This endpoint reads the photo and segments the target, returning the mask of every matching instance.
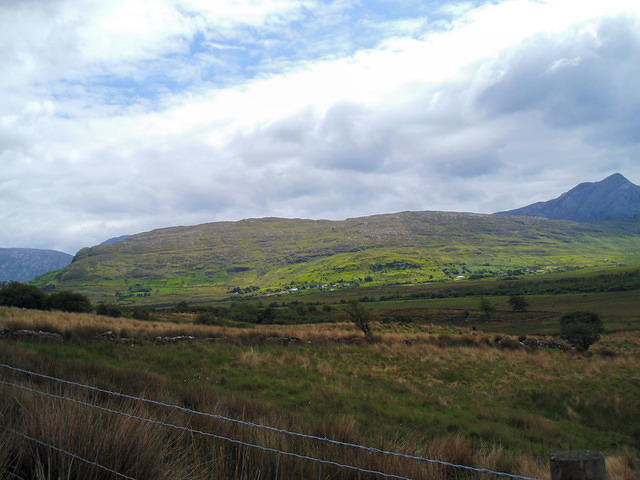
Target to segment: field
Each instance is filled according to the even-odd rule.
[[[246,301],[258,310],[270,307],[279,312],[296,310],[308,323],[289,325],[260,325],[228,319],[223,326],[193,324],[199,313],[151,312],[151,321],[4,308],[0,310],[0,326],[10,330],[29,329],[60,333],[56,341],[40,339],[3,339],[0,362],[111,389],[291,430],[384,449],[547,479],[550,453],[570,449],[589,449],[605,451],[611,479],[632,480],[640,471],[640,306],[635,271],[622,271],[613,276],[601,272],[585,277],[557,276],[544,283],[505,282],[509,287],[528,290],[529,311],[512,313],[507,304],[508,295],[498,295],[504,282],[476,283],[473,295],[462,282],[423,287],[389,287],[343,290],[333,297],[314,292]],[[72,445],[85,455],[139,478],[211,478],[213,468],[218,478],[273,478],[277,469],[281,478],[378,478],[292,460],[226,443],[147,426],[62,401],[51,401],[4,385],[1,398],[5,420],[31,434]],[[115,400],[38,380],[37,388],[175,423],[288,451],[417,478],[488,478],[482,475],[351,451],[221,422]],[[73,478],[111,478],[5,433],[0,464],[39,478],[47,478],[48,466]],[[558,341],[558,319],[564,311],[585,309],[601,313],[607,333],[588,353],[521,346],[518,336]],[[357,296],[375,316],[373,339],[368,339],[347,320],[344,301]],[[498,308],[490,319],[481,318],[478,292]],[[238,302],[213,303],[216,312],[234,312]],[[28,378],[3,371],[2,378],[32,386]],[[189,334],[194,340],[155,340]],[[545,287],[557,293],[541,293]]]

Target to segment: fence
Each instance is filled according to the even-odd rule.
[[[240,480],[248,479],[249,474],[246,463],[247,449],[251,449],[276,456],[277,460],[273,478],[278,479],[280,474],[280,458],[290,458],[316,465],[318,469],[318,478],[323,479],[323,467],[329,467],[335,470],[361,475],[366,475],[370,478],[385,478],[401,480],[418,480],[417,478],[342,462],[282,449],[225,435],[140,415],[62,394],[55,393],[5,379],[0,380],[0,384],[15,390],[45,398],[75,405],[95,411],[116,415],[139,423],[141,429],[143,425],[151,425],[215,441],[220,441],[242,447],[242,454],[237,466]],[[384,456],[408,462],[445,467],[452,470],[520,480],[540,480],[534,478],[515,474],[453,463],[444,460],[406,454],[289,430],[247,421],[223,415],[200,411],[160,401],[122,393],[51,376],[5,364],[0,364],[0,368],[16,376],[27,376],[32,379],[38,379],[115,398],[175,411],[191,416],[204,418],[213,421],[229,423],[246,428],[298,439],[315,442],[366,453],[370,455]],[[3,424],[5,432],[46,448],[112,475],[117,478],[135,479],[139,477],[118,471],[117,465],[110,467],[100,462],[98,458],[91,460],[60,446]],[[6,474],[12,478],[22,478],[18,472],[7,470]]]

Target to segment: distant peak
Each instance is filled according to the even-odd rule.
[[[620,173],[615,173],[600,181],[582,183],[562,194],[558,198],[544,202],[539,202],[520,208],[500,213],[512,215],[544,217],[554,219],[571,220],[579,222],[595,222],[617,220],[631,220],[640,216],[640,187],[632,183]]]
[[[615,173],[607,177],[598,183],[613,183],[622,184],[626,183],[633,184],[629,180],[620,173]]]

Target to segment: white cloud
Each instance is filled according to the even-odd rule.
[[[582,58],[578,56],[573,58],[563,58],[553,61],[549,66],[547,70],[548,73],[552,73],[559,69],[563,68],[572,67],[576,67],[582,63]]]
[[[268,215],[338,218],[405,209],[441,209],[489,212],[511,208],[556,195],[579,181],[592,180],[614,168],[637,180],[640,176],[636,156],[640,139],[633,139],[633,108],[640,100],[628,92],[627,102],[620,98],[621,86],[629,87],[640,45],[632,31],[640,22],[640,4],[620,1],[596,2],[515,0],[450,10],[451,23],[425,32],[424,17],[381,20],[380,25],[392,26],[378,42],[345,54],[326,55],[327,37],[317,37],[324,44],[320,57],[298,56],[266,46],[261,56],[251,57],[270,36],[293,41],[305,35],[295,32],[294,23],[316,22],[308,30],[327,24],[322,16],[353,18],[359,7],[347,4],[325,6],[291,1],[190,2],[165,0],[153,3],[122,1],[94,3],[44,2],[42,8],[11,7],[0,12],[0,62],[9,74],[0,79],[0,172],[0,218],[7,227],[0,240],[6,246],[52,246],[70,251],[112,236],[161,226]],[[603,112],[602,101],[584,80],[598,73],[613,107],[594,124],[594,112]],[[158,74],[185,85],[157,89],[152,99],[137,91]],[[225,64],[239,69],[231,86],[210,81],[203,72],[215,66],[216,75],[223,75]],[[198,34],[209,52],[190,52]],[[238,73],[245,67],[228,62],[253,62],[251,74]],[[245,44],[233,43],[248,31],[257,35]],[[596,131],[612,132],[607,142],[594,137]],[[608,21],[621,21],[620,28],[608,28]],[[335,42],[336,52],[341,52],[342,33]],[[615,44],[618,35],[630,35],[619,45]],[[229,53],[241,57],[217,57]]]

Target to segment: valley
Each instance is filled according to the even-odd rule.
[[[67,267],[40,275],[29,284],[11,284],[0,292],[0,368],[5,370],[0,388],[0,405],[12,427],[29,437],[0,434],[0,467],[41,476],[46,469],[87,478],[101,478],[88,458],[100,459],[102,470],[130,478],[333,478],[469,480],[487,477],[476,468],[548,480],[550,454],[564,450],[601,450],[610,480],[633,480],[640,470],[640,218],[614,219],[594,223],[518,215],[517,210],[494,215],[427,211],[377,215],[340,221],[266,218],[166,228],[113,238],[97,246],[81,249]],[[545,215],[567,215],[567,206],[599,203],[579,200],[597,190],[615,204],[614,184],[634,198],[637,188],[616,174],[596,184],[582,184],[553,201],[530,206]],[[43,450],[30,437],[74,447],[86,465],[73,465],[61,451],[42,461]],[[585,312],[594,325],[566,323],[577,312]],[[619,211],[634,213],[635,203]]]

